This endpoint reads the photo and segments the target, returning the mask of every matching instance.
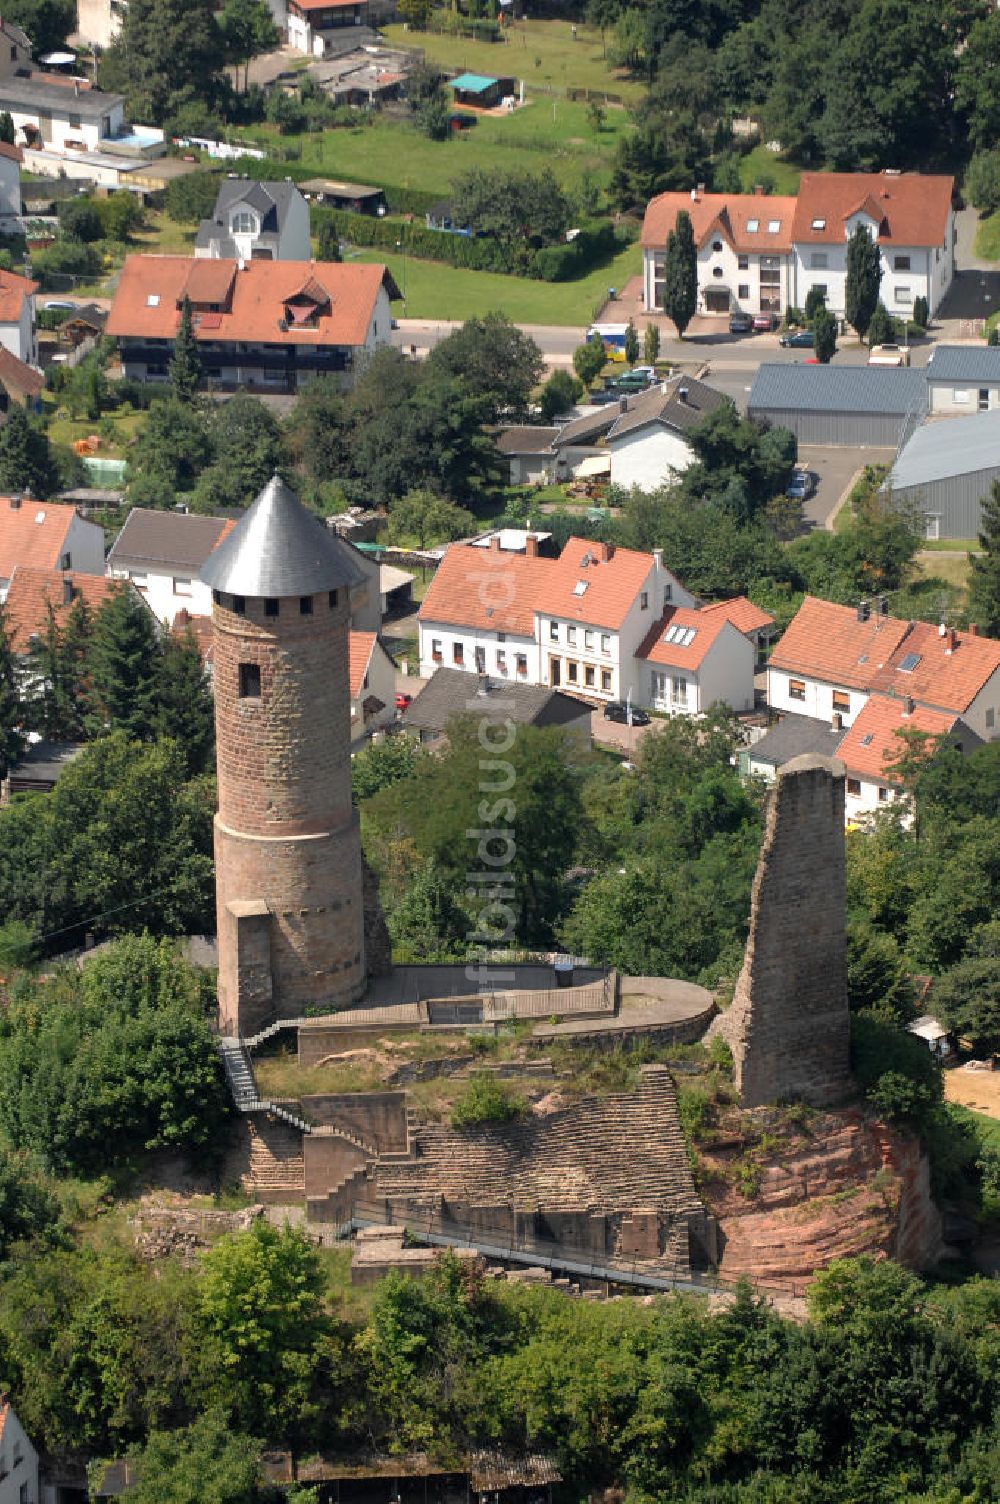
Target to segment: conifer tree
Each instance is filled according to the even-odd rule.
[[[978,536],[982,554],[970,557],[971,565],[968,602],[970,619],[976,622],[979,628],[992,637],[1000,637],[1000,482],[994,482],[990,492],[983,498],[981,523]]]
[[[23,753],[25,742],[22,725],[22,711],[13,655],[7,633],[4,608],[0,605],[0,779],[5,777],[11,766],[15,765]]]
[[[84,736],[83,724],[87,649],[90,633],[90,613],[84,601],[78,598],[70,609],[61,628],[51,602],[47,604],[45,628],[32,642],[28,654],[30,689],[30,727],[47,739],[58,741],[76,741]]]
[[[881,278],[881,253],[878,243],[874,241],[863,224],[858,224],[848,241],[845,292],[845,308],[847,321],[856,331],[860,339],[864,339],[879,299],[879,289]]]
[[[643,351],[645,360],[648,365],[654,366],[660,352],[660,331],[658,325],[654,322],[650,322],[645,329],[643,339]]]
[[[169,376],[172,393],[178,401],[189,404],[195,400],[201,376],[201,363],[192,327],[192,312],[190,300],[185,296],[182,301],[180,322],[169,367]]]
[[[637,364],[640,352],[640,344],[638,332],[634,322],[631,318],[626,327],[624,348],[625,358],[630,369]]]
[[[678,210],[674,230],[668,235],[665,264],[664,309],[675,325],[681,339],[697,308],[697,254],[690,217],[685,210]]]
[[[121,729],[134,739],[149,740],[154,732],[160,647],[152,614],[131,588],[123,588],[114,593],[95,614],[90,649],[90,682],[88,687],[85,727],[90,736],[101,736],[114,729]]]
[[[58,489],[58,474],[47,437],[20,405],[13,404],[0,431],[0,491],[19,493],[30,490],[36,498],[46,499]]]
[[[214,750],[214,707],[203,664],[194,634],[189,625],[183,636],[167,635],[163,640],[157,669],[155,727],[157,735],[175,738],[186,761],[189,776],[210,770]]]

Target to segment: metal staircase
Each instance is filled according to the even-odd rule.
[[[225,1037],[220,1040],[220,1051],[225,1073],[236,1108],[240,1113],[268,1112],[295,1129],[307,1134],[314,1131],[311,1124],[279,1104],[261,1097],[254,1074],[252,1064],[246,1043],[238,1038]]]

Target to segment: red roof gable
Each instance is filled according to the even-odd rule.
[[[612,630],[620,629],[654,566],[652,555],[572,536],[545,577],[535,603],[536,610],[543,614]]]
[[[678,211],[686,211],[691,219],[695,242],[699,248],[705,244],[713,231],[733,248],[742,252],[760,251],[765,254],[790,251],[792,240],[792,225],[796,207],[796,198],[783,196],[698,193],[694,198],[690,193],[670,192],[655,196],[648,204],[644,218],[641,239],[642,246],[659,249],[665,247],[668,234],[674,230]],[[774,231],[768,229],[769,224],[777,222],[778,229]],[[756,222],[756,231],[747,227]]]
[[[955,181],[951,176],[910,173],[809,173],[801,175],[791,238],[798,244],[831,244],[844,242],[847,220],[860,211],[880,222],[879,242],[904,246],[944,246]],[[812,228],[822,220],[822,228]]]
[[[774,618],[743,596],[702,605],[700,613],[703,617],[716,614],[728,620],[737,630],[746,635],[774,624]]]
[[[698,669],[717,638],[732,624],[724,615],[683,607],[675,607],[665,610],[662,617],[649,632],[637,652],[637,656],[653,664],[674,668]]]
[[[886,665],[909,631],[909,624],[890,617],[880,617],[873,613],[868,622],[860,622],[854,608],[807,596],[770,656],[770,667],[837,685],[866,690],[873,687],[875,677]]]
[[[389,286],[387,269],[382,264],[336,264],[290,261],[251,260],[238,270],[235,262],[175,256],[130,255],[124,264],[105,330],[109,336],[173,339],[180,323],[178,308],[186,289],[193,302],[224,302],[221,289],[234,278],[219,325],[195,322],[195,337],[223,341],[359,346],[366,341],[380,288]],[[308,327],[286,327],[285,304],[299,293],[310,278],[318,278],[330,300]]]
[[[431,582],[418,614],[422,622],[471,627],[487,631],[503,631],[529,638],[534,636],[534,616],[543,587],[557,567],[557,562],[544,557],[454,543],[447,550]]]
[[[907,714],[905,700],[878,694],[871,696],[844,736],[837,749],[837,755],[844,763],[848,773],[868,780],[892,786],[892,781],[886,774],[885,759],[895,760],[904,749],[904,743],[895,733],[909,729],[935,736],[946,735],[956,723],[957,717],[953,713],[930,710],[917,705]]]
[[[941,629],[929,623],[915,621],[889,661],[873,680],[873,688],[912,698],[925,705],[960,714],[967,710],[986,683],[1000,668],[1000,641],[965,632]]]
[[[77,514],[74,507],[25,497],[18,505],[10,499],[0,498],[0,579],[10,579],[17,565],[32,566],[50,569],[56,568],[63,553],[70,528]]]
[[[355,700],[360,697],[364,684],[364,679],[368,670],[376,640],[376,634],[372,632],[361,632],[352,630],[349,634],[349,667],[350,697]]]
[[[4,610],[8,637],[13,652],[22,656],[29,651],[31,636],[43,634],[46,626],[48,605],[52,606],[57,622],[61,623],[75,600],[82,599],[91,610],[95,611],[122,586],[122,582],[101,576],[30,567],[18,564],[11,578]],[[72,602],[64,599],[67,584],[72,588]]]
[[[5,270],[0,270],[0,323],[16,323],[20,320],[22,306],[24,298],[37,292],[39,284],[24,277]]]

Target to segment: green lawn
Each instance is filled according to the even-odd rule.
[[[533,83],[563,91],[580,88],[607,92],[630,102],[642,96],[643,85],[612,69],[604,56],[600,32],[578,23],[574,40],[571,22],[553,20],[524,20],[505,27],[507,42],[496,43],[408,30],[399,25],[382,28],[389,42],[423,49],[427,56],[447,67],[491,75],[514,76],[524,81],[529,97]]]
[[[752,192],[755,185],[769,179],[773,185],[773,192],[779,195],[795,195],[798,191],[800,170],[770,150],[763,144],[759,144],[740,160],[740,178],[744,192]]]
[[[975,254],[986,259],[1000,260],[1000,210],[981,218],[978,225],[974,245]]]
[[[177,223],[169,218],[163,210],[146,209],[143,228],[134,234],[128,248],[129,252],[138,252],[146,254],[191,254],[195,235],[195,228]]]
[[[126,446],[144,423],[147,414],[140,412],[119,413],[105,413],[100,420],[61,418],[53,417],[46,430],[51,442],[67,445],[100,432],[103,425],[109,423],[114,426],[114,442],[103,443],[94,458],[124,458]],[[47,409],[54,412],[57,406]]]
[[[348,251],[347,259],[387,263],[398,285],[407,291],[406,306],[396,302],[393,310],[396,316],[422,319],[463,320],[495,309],[503,312],[515,323],[586,327],[591,321],[596,308],[610,286],[620,288],[627,279],[641,270],[641,249],[634,243],[603,267],[573,282],[551,283],[493,273],[473,271],[407,257],[404,276],[402,255],[371,249]]]
[[[474,167],[487,171],[540,170],[549,166],[565,189],[577,187],[588,175],[602,185],[607,183],[618,138],[633,128],[625,109],[609,109],[601,132],[594,131],[585,104],[540,96],[509,116],[483,116],[471,128],[444,142],[431,141],[408,123],[377,115],[368,125],[282,138],[272,126],[260,125],[243,132],[269,150],[297,150],[299,164],[317,174],[447,195],[455,176]]]
[[[916,555],[914,562],[918,572],[918,578],[941,580],[962,591],[967,590],[969,573],[969,562],[967,553],[951,556],[937,552],[921,552]]]

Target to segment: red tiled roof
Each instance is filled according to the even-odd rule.
[[[846,222],[857,212],[869,213],[880,221],[879,239],[882,243],[903,246],[944,245],[955,180],[943,175],[868,173],[807,173],[801,175],[791,238],[795,243],[832,244],[844,242]],[[823,220],[823,229],[813,229],[813,222]]]
[[[203,663],[207,666],[211,665],[214,659],[214,636],[213,623],[210,617],[192,615],[186,608],[182,608],[175,616],[171,629],[172,635],[181,639],[191,630]]]
[[[188,262],[189,270],[184,284],[182,296],[186,296],[193,304],[227,304],[237,275],[237,263],[230,260],[207,258],[196,258]]]
[[[349,634],[349,664],[350,698],[358,699],[364,686],[364,679],[367,672],[376,640],[376,634],[372,632],[361,632],[352,630]]]
[[[91,610],[95,611],[122,586],[122,582],[100,576],[18,565],[12,575],[4,608],[7,634],[13,652],[20,655],[28,652],[31,637],[42,633],[46,627],[48,605],[52,607],[58,623],[71,608],[71,603],[64,601],[64,583],[71,581],[74,601],[81,598]]]
[[[4,142],[0,142],[0,156],[13,160],[19,163],[23,162],[23,151],[21,147]]]
[[[4,346],[0,346],[0,383],[14,399],[39,396],[45,387],[45,378],[40,372],[20,359]]]
[[[637,656],[653,664],[676,668],[697,669],[719,636],[731,623],[719,613],[707,614],[694,608],[672,607],[665,610],[662,617],[649,632],[637,652]],[[692,630],[694,634],[690,641],[666,641],[665,634],[672,628]]]
[[[382,264],[346,264],[253,260],[237,271],[235,262],[174,256],[133,255],[126,257],[105,330],[109,336],[173,339],[180,321],[179,306],[186,289],[194,302],[191,286],[196,286],[200,302],[224,302],[219,290],[225,279],[235,276],[228,305],[221,314],[220,326],[205,331],[209,340],[347,346],[362,346],[370,327],[379,290],[387,282],[388,272]],[[281,329],[279,321],[285,321],[285,305],[313,276],[329,295],[330,305],[308,326]],[[195,318],[195,338],[202,337]],[[150,296],[159,300],[150,307]]]
[[[728,620],[737,630],[746,635],[774,624],[774,618],[743,596],[706,604],[701,607],[701,616],[716,614]]]
[[[877,675],[886,665],[909,631],[909,624],[890,617],[880,617],[873,613],[867,622],[859,622],[854,608],[807,596],[771,655],[769,666],[829,683],[870,690]]]
[[[942,637],[938,627],[926,622],[915,622],[886,665],[873,679],[872,687],[883,692],[890,691],[900,696],[910,696],[919,703],[960,714],[968,708],[986,683],[1000,668],[1000,641],[964,632],[947,630]],[[902,665],[910,654],[917,655],[918,661],[910,670],[903,670]]]
[[[10,579],[17,565],[55,569],[65,548],[65,542],[76,512],[72,506],[25,498],[16,508],[8,498],[0,498],[0,579]]]
[[[11,272],[0,270],[0,323],[16,323],[20,320],[23,299],[37,292],[39,284],[26,278]]]
[[[792,226],[796,208],[796,198],[782,196],[699,193],[694,199],[690,193],[668,192],[654,197],[647,206],[640,240],[643,247],[665,248],[668,234],[674,229],[678,212],[683,210],[690,215],[696,245],[701,248],[714,232],[737,251],[770,253],[790,251],[792,242]],[[778,231],[768,231],[768,223],[778,221]],[[756,220],[759,228],[752,232],[746,226]]]
[[[876,694],[870,697],[839,744],[836,755],[843,761],[848,773],[875,782],[892,785],[885,768],[886,757],[893,761],[903,749],[903,743],[896,735],[897,731],[909,729],[935,736],[946,735],[958,719],[953,713],[926,709],[918,705],[907,715],[903,699]]]
[[[454,543],[447,550],[432,580],[418,614],[422,622],[473,627],[488,631],[500,630],[525,637],[534,637],[534,617],[543,588],[558,566],[558,562],[544,557]]]
[[[535,601],[535,609],[543,614],[615,630],[619,630],[654,565],[651,555],[575,537],[571,537],[544,577]],[[577,594],[577,588],[582,582],[587,588]]]

